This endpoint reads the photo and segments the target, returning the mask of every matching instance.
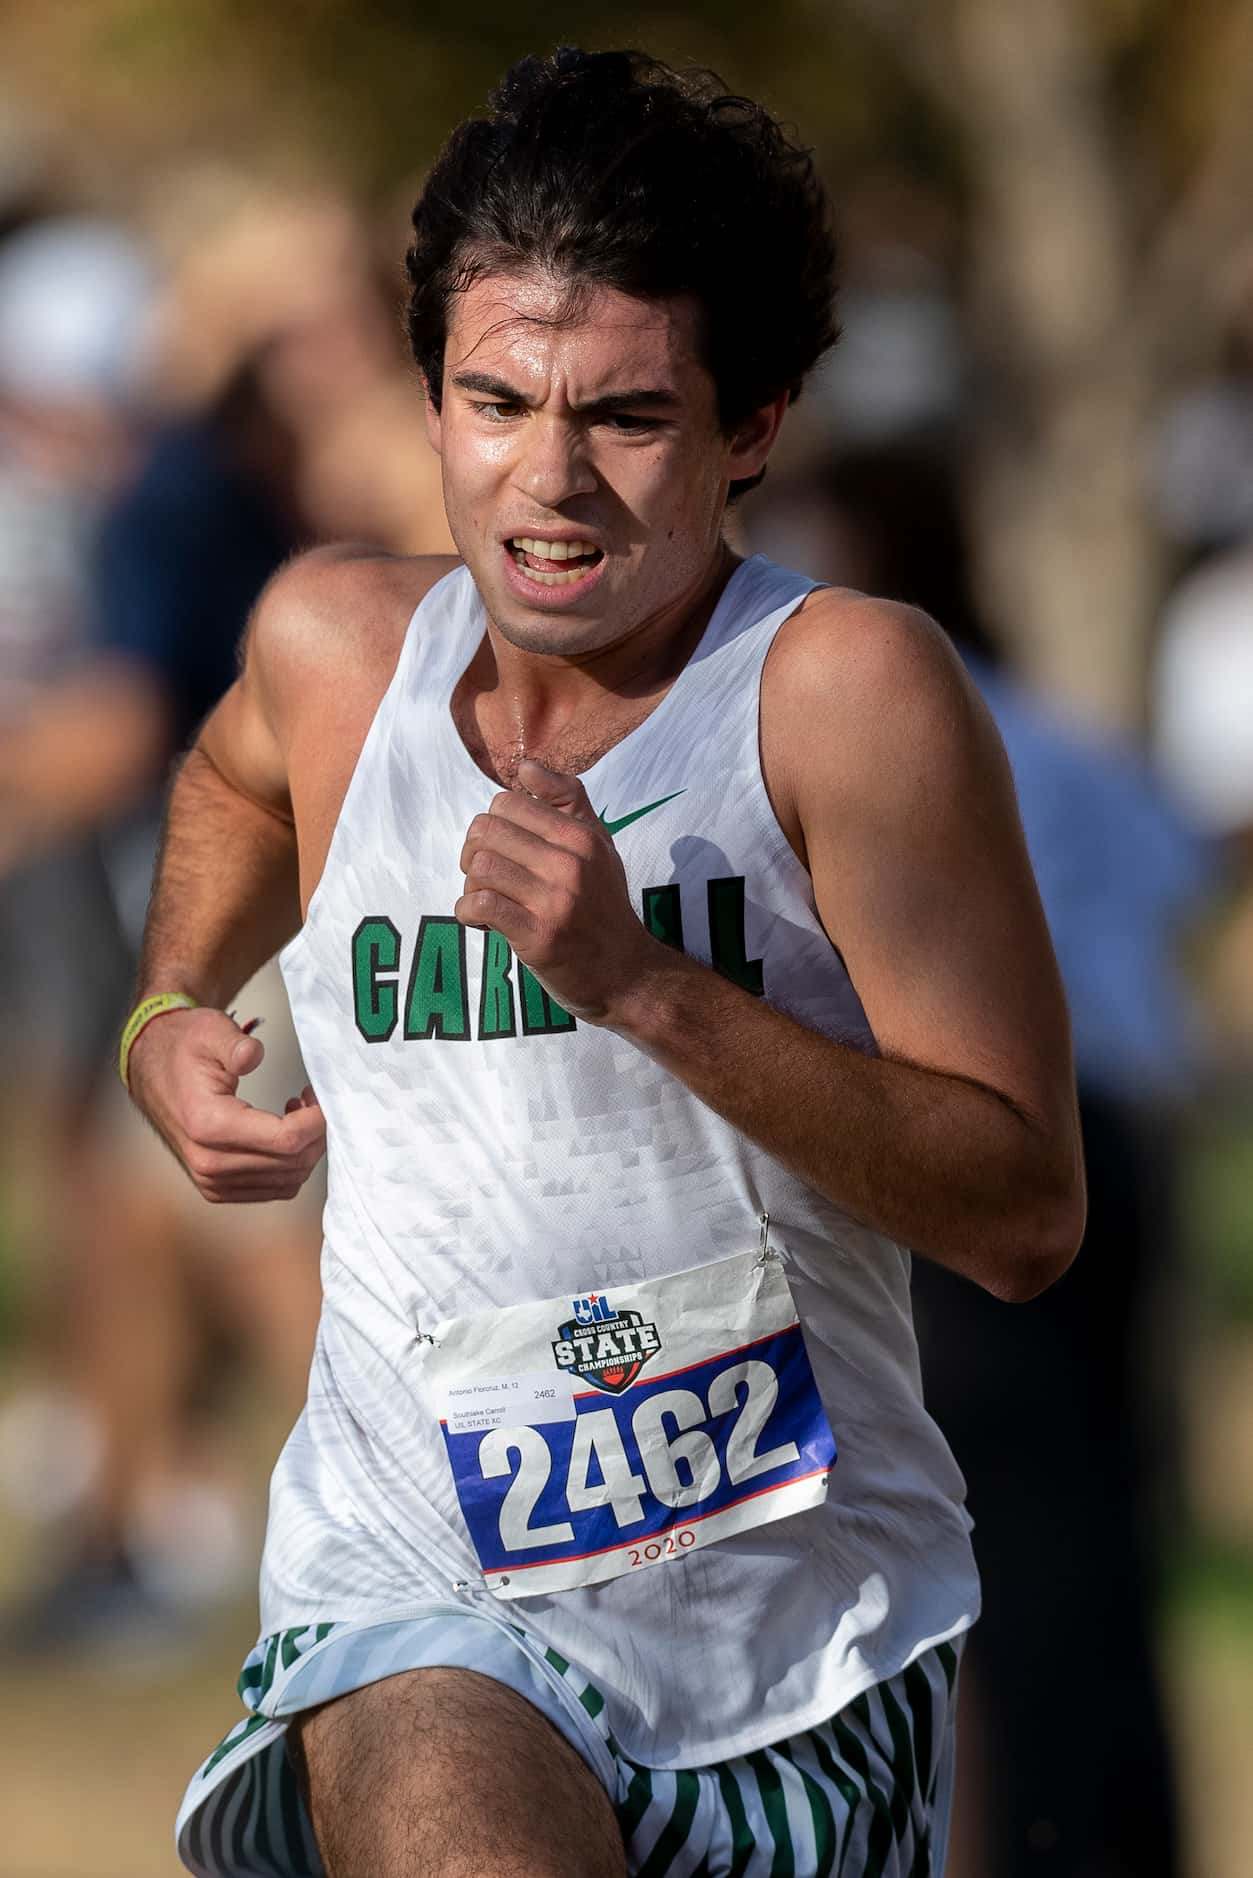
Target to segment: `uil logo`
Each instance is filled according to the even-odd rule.
[[[661,1340],[655,1324],[644,1322],[641,1313],[628,1310],[614,1312],[604,1294],[593,1294],[572,1300],[573,1317],[561,1326],[552,1345],[556,1367],[605,1393],[619,1396],[633,1384],[646,1363],[662,1349]]]
[[[576,1298],[572,1301],[575,1321],[582,1326],[607,1321],[615,1316],[604,1295],[595,1293],[581,1298]]]

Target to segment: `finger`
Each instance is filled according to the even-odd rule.
[[[516,774],[517,782],[527,793],[578,820],[595,822],[597,818],[581,781],[577,776],[556,772],[530,758],[520,760]]]
[[[604,831],[598,817],[577,815],[519,790],[501,793],[494,798],[487,813],[490,821],[528,830],[549,844],[589,851],[594,845],[597,834]]]
[[[241,1184],[274,1184],[294,1177],[308,1158],[312,1166],[312,1156],[278,1157],[233,1149],[210,1149],[194,1143],[188,1150],[185,1164],[195,1180],[202,1184],[212,1184],[226,1188]]]
[[[536,876],[555,844],[531,829],[502,815],[476,815],[468,829],[458,864],[462,873],[473,873],[478,854],[500,854]],[[570,826],[565,818],[561,826]]]
[[[253,1072],[264,1058],[264,1047],[256,1036],[246,1035],[236,1023],[223,1012],[203,1010],[195,1013],[193,1034],[197,1056],[215,1072],[214,1080],[217,1085],[232,1092],[239,1078]]]
[[[290,1160],[325,1140],[325,1121],[317,1104],[305,1105],[282,1117],[252,1107],[232,1095],[213,1097],[188,1118],[188,1137],[200,1147],[224,1154],[255,1154],[271,1160]]]
[[[481,851],[475,858],[475,865],[466,875],[464,892],[490,891],[527,909],[543,904],[548,888],[546,883],[504,856],[492,851]]]
[[[528,910],[502,893],[489,888],[469,888],[454,905],[454,916],[461,924],[480,929],[494,929],[517,951],[535,937],[535,924]]]
[[[255,1035],[246,1035],[233,1047],[230,1058],[230,1067],[237,1078],[252,1074],[260,1065],[265,1055],[265,1047]]]
[[[303,1183],[303,1179],[298,1182],[290,1181],[277,1188],[271,1183],[228,1188],[214,1184],[207,1184],[198,1188],[203,1198],[211,1204],[219,1205],[264,1204],[289,1201],[295,1197]]]
[[[523,906],[534,907],[552,887],[560,887],[564,880],[562,870],[571,870],[578,864],[552,848],[548,850],[551,859],[546,873],[539,873],[513,858],[498,845],[475,844],[463,858],[466,878],[464,892],[486,889],[499,893]]]
[[[278,1128],[280,1140],[278,1151],[288,1155],[300,1155],[309,1150],[320,1149],[325,1145],[326,1125],[322,1110],[315,1100],[310,1100],[290,1115],[275,1119]]]

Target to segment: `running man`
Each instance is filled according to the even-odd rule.
[[[211,1199],[290,1197],[328,1146],[323,1314],[306,1408],[276,1467],[262,1582],[262,1638],[239,1684],[249,1713],[193,1779],[178,1825],[182,1860],[205,1878],[521,1878],[939,1872],[944,1859],[957,1654],[978,1602],[959,1472],[922,1404],[908,1293],[909,1246],[1010,1300],[1033,1296],[1068,1265],[1084,1208],[1066,1017],[1000,746],[941,634],[925,617],[729,551],[725,506],[761,476],[788,404],[832,340],[833,250],[812,164],[760,107],[636,54],[563,52],[514,67],[485,117],[454,131],[415,209],[409,321],[460,562],[323,550],[290,564],[259,603],[242,677],[207,723],[174,788],[127,1063],[133,1095]],[[284,941],[283,965],[312,1088],[275,1118],[236,1094],[262,1049],[225,1014],[238,984]]]

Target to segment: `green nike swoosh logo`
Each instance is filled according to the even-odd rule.
[[[602,809],[600,818],[607,832],[612,836],[632,823],[684,793],[684,790],[680,790],[636,810],[619,819],[612,821],[608,820],[606,812]]]

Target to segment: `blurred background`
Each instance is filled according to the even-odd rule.
[[[1253,1844],[1253,740],[1253,3],[1241,0],[797,0],[691,0],[657,11],[477,1],[419,9],[396,0],[9,0],[0,91],[0,1007],[8,1043],[0,1067],[0,1865],[5,1878],[170,1878],[173,1812],[190,1771],[238,1715],[231,1684],[255,1633],[254,1578],[270,1461],[299,1405],[317,1306],[317,1197],[281,1211],[205,1207],[125,1107],[112,1071],[169,765],[232,676],[238,635],[261,583],[293,548],[344,535],[421,553],[449,545],[398,316],[409,209],[433,150],[515,56],[571,40],[707,64],[799,126],[830,183],[843,250],[842,343],[793,415],[766,482],[734,516],[736,541],[819,576],[921,603],[953,634],[1003,731],[1072,1007],[1093,1204],[1083,1257],[1045,1299],[1010,1309],[928,1267],[915,1275],[927,1392],[968,1476],[987,1606],[963,1671],[963,1768],[949,1878],[1244,1878]],[[248,1099],[277,1108],[304,1080],[272,972],[240,996],[240,1017],[264,1015],[267,1058]]]

